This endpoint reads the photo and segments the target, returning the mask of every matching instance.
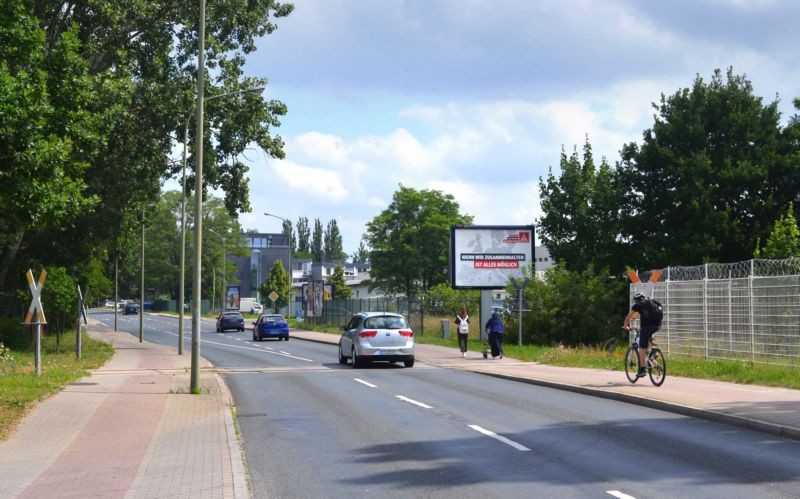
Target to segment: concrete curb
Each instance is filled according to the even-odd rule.
[[[224,417],[233,477],[234,495],[235,499],[246,498],[250,498],[251,496],[248,484],[246,469],[244,462],[242,443],[236,430],[233,418],[233,408],[236,407],[231,393],[224,380],[220,375],[215,373],[215,376],[225,399],[225,402],[228,407]]]
[[[564,390],[591,396],[635,404],[642,406],[738,427],[800,441],[800,430],[788,427],[742,417],[724,414],[695,407],[617,392],[605,390],[589,388],[583,386],[560,383],[538,379],[500,373],[449,366],[439,366],[439,367],[459,369],[473,373],[550,388]],[[306,341],[328,344],[338,344],[334,341],[325,341],[314,338],[306,338],[295,336],[294,338]],[[425,363],[425,359],[416,359]]]

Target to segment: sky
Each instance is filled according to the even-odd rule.
[[[264,97],[283,101],[289,109],[275,133],[285,140],[286,159],[275,160],[258,150],[247,151],[252,212],[239,215],[242,228],[280,233],[282,221],[262,215],[265,211],[296,222],[299,217],[338,222],[347,254],[356,249],[369,221],[386,209],[399,185],[421,189],[433,189],[454,195],[463,213],[472,215],[476,225],[519,225],[533,223],[541,214],[537,183],[551,170],[558,177],[561,148],[570,153],[589,139],[597,161],[603,155],[614,165],[624,143],[641,142],[642,132],[653,124],[652,103],[690,85],[698,75],[708,82],[715,68],[746,75],[766,104],[778,98],[785,123],[794,112],[792,100],[800,96],[800,41],[796,22],[800,15],[800,2],[772,0],[625,1],[621,0],[296,0],[292,15],[277,20],[278,30],[258,41],[258,50],[249,55],[245,73],[270,80]]]

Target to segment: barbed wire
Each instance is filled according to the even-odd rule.
[[[711,263],[693,266],[672,266],[660,270],[661,274],[658,281],[690,281],[708,279],[729,279],[755,277],[794,276],[800,275],[800,258],[794,257],[780,260],[762,259],[756,259],[731,263]],[[639,277],[644,282],[648,282],[654,271],[646,271],[641,273]]]

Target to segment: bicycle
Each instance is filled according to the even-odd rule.
[[[666,359],[656,343],[651,340],[646,356],[646,363],[645,368],[652,383],[656,386],[661,386],[664,382],[667,372]],[[639,348],[638,344],[639,336],[639,329],[631,326],[631,330],[635,332],[635,337],[631,345],[627,350],[625,356],[625,374],[630,383],[635,383],[638,379],[637,375],[639,368]]]

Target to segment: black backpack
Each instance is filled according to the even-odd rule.
[[[656,326],[660,326],[663,320],[664,313],[662,304],[658,301],[654,299],[646,299],[643,303],[643,309],[642,314],[648,323]]]

